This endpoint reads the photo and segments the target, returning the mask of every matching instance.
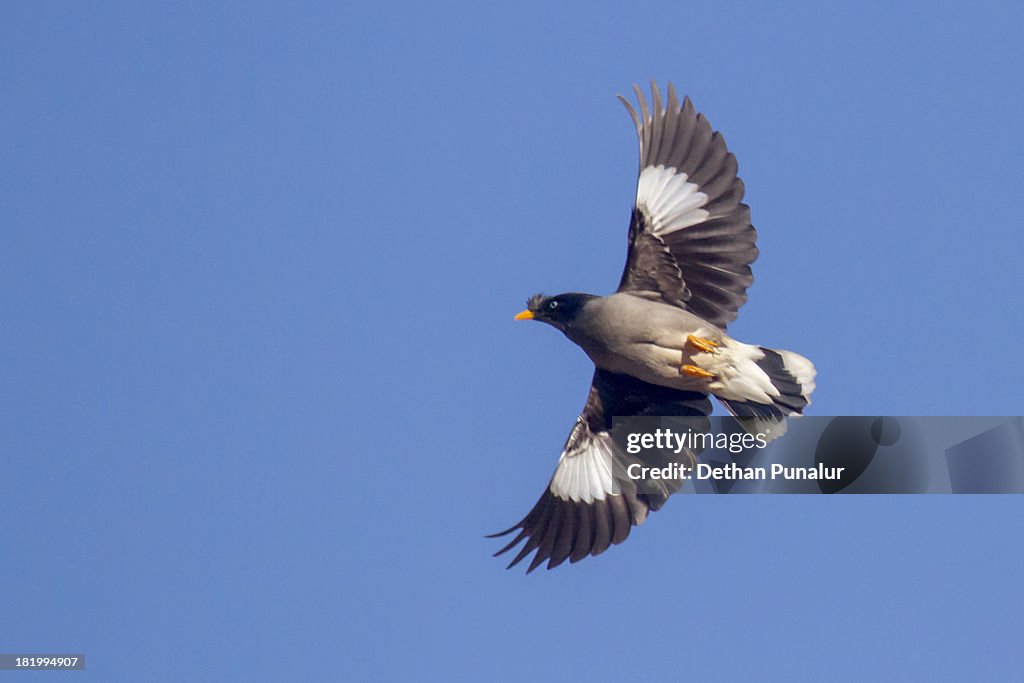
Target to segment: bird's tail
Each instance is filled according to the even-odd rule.
[[[753,418],[756,424],[767,426],[774,424],[780,425],[781,429],[773,429],[773,436],[779,436],[784,432],[784,417],[801,415],[805,407],[810,404],[810,397],[815,388],[816,369],[809,359],[790,351],[769,349],[764,347],[757,347],[764,357],[753,361],[767,377],[778,395],[770,395],[771,403],[719,398],[728,410],[738,418]]]

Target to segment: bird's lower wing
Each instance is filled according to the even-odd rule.
[[[646,483],[642,492],[627,475],[629,465],[639,461],[619,447],[610,434],[612,416],[707,416],[712,410],[706,394],[681,391],[649,384],[628,376],[597,369],[586,405],[568,437],[549,485],[531,511],[516,525],[490,537],[499,537],[518,531],[514,539],[494,555],[500,555],[526,541],[510,564],[510,569],[536,550],[527,572],[532,571],[547,560],[549,570],[567,561],[576,562],[589,555],[597,555],[628,537],[632,526],[642,524],[650,510],[658,510],[672,493],[682,485],[682,481],[664,480]]]

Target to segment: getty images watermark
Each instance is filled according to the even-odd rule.
[[[972,417],[810,416],[778,422],[763,419],[697,416],[693,417],[613,417],[611,435],[617,447],[607,457],[617,487],[659,495],[677,492],[714,493],[1024,493],[1024,417]]]
[[[633,462],[626,465],[626,475],[632,480],[731,480],[820,479],[839,480],[846,468],[842,466],[826,466],[820,463],[812,467],[786,466],[780,463],[761,466],[742,466],[734,462],[717,464],[674,460],[659,466],[646,465],[642,462]],[[772,437],[771,430],[721,432],[695,431],[691,425],[684,431],[676,431],[670,428],[657,428],[651,431],[632,432],[627,434],[625,451],[630,455],[639,455],[647,451],[670,453],[674,456],[694,455],[712,450],[738,454],[767,447]]]

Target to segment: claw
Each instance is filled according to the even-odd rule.
[[[687,364],[680,367],[680,374],[687,374],[699,378],[714,378],[714,374],[696,366]]]
[[[711,340],[693,335],[694,334],[689,334],[686,339],[691,345],[700,350],[707,353],[714,353],[719,344]]]

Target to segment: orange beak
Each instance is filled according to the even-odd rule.
[[[515,315],[514,319],[518,321],[521,320],[531,320],[535,318],[535,316],[533,312],[529,310],[525,310]]]

